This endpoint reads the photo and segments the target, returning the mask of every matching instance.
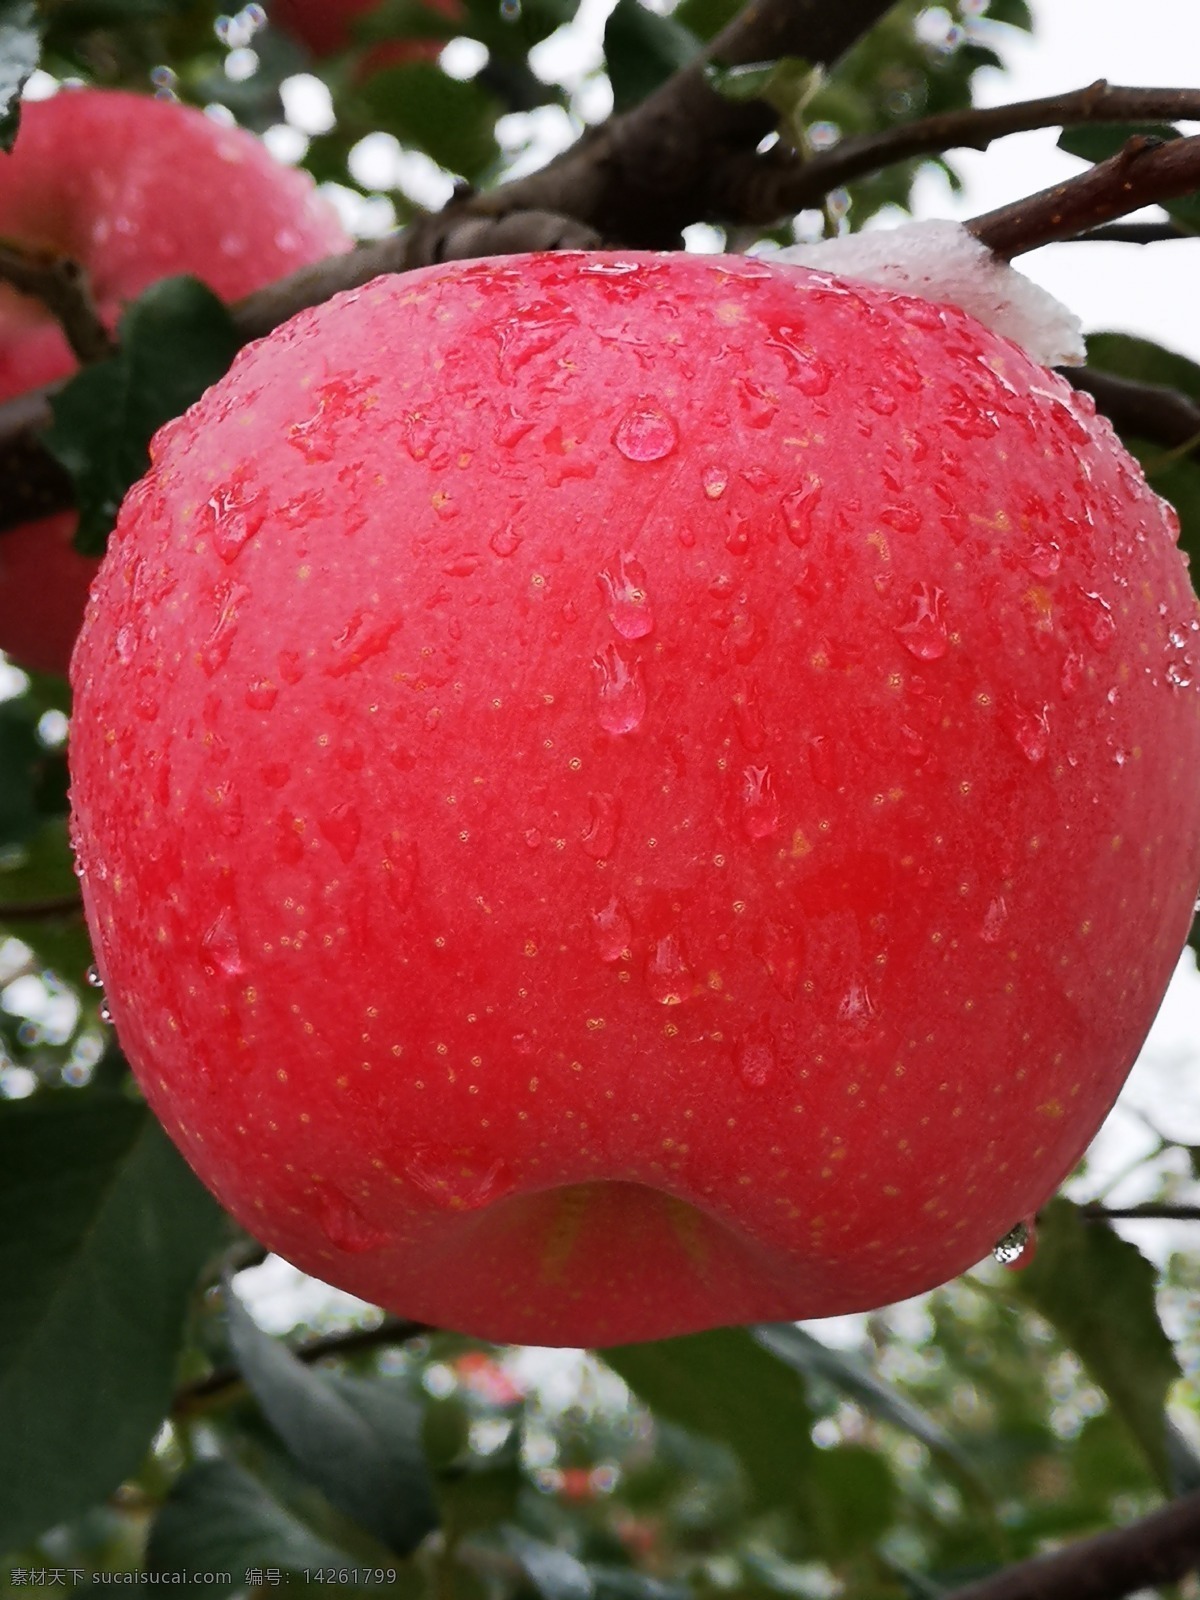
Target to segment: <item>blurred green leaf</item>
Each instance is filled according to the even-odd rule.
[[[1161,1486],[1172,1490],[1167,1448],[1165,1397],[1180,1373],[1178,1359],[1160,1323],[1155,1295],[1156,1269],[1136,1248],[1099,1219],[1085,1218],[1074,1203],[1059,1197],[1039,1215],[1037,1253],[1029,1266],[1012,1275],[1013,1292],[1045,1318],[1071,1347],[1137,1441]]]
[[[41,820],[37,799],[40,775],[47,759],[47,753],[37,736],[38,712],[24,696],[0,702],[0,850],[25,842],[36,830]]]
[[[113,1099],[79,1104],[69,1095],[0,1105],[0,1279],[5,1287],[4,1315],[0,1322],[0,1551],[15,1548],[50,1525],[74,1516],[136,1469],[168,1407],[189,1294],[199,1269],[220,1240],[224,1215],[189,1171],[145,1106]]]
[[[566,1551],[532,1536],[516,1525],[510,1524],[502,1529],[503,1543],[519,1563],[541,1600],[594,1600],[594,1584],[586,1566]]]
[[[245,1588],[245,1573],[250,1569],[278,1568],[299,1578],[307,1572],[363,1568],[361,1559],[319,1537],[243,1469],[221,1458],[198,1463],[179,1478],[150,1530],[145,1564],[150,1573],[203,1575],[226,1571],[234,1576],[230,1584],[190,1583],[187,1592],[214,1600]],[[382,1578],[378,1586],[396,1593],[395,1584]]]
[[[861,1445],[843,1444],[816,1453],[805,1484],[802,1505],[807,1533],[820,1555],[834,1565],[872,1547],[885,1534],[895,1519],[898,1491],[885,1453]]]
[[[366,1380],[320,1374],[300,1361],[280,1342],[260,1330],[233,1290],[228,1291],[229,1341],[239,1366],[262,1410],[305,1476],[320,1489],[332,1505],[401,1556],[409,1554],[438,1523],[438,1515],[420,1440],[420,1410],[399,1384],[384,1379]]]
[[[0,150],[11,151],[19,128],[21,92],[27,79],[38,65],[41,49],[41,25],[35,0],[0,0]]]
[[[812,1417],[800,1379],[786,1364],[761,1346],[747,1329],[719,1329],[683,1338],[604,1350],[603,1358],[653,1411],[691,1431],[724,1442],[736,1452],[757,1499],[764,1504],[793,1503],[815,1451],[811,1438]]]
[[[987,1494],[967,1455],[952,1436],[908,1399],[873,1372],[866,1362],[849,1351],[828,1347],[805,1330],[793,1324],[767,1324],[753,1330],[756,1341],[804,1377],[823,1379],[840,1393],[858,1402],[869,1414],[917,1438],[968,1482],[976,1492]]]
[[[698,41],[676,18],[651,11],[638,0],[619,0],[609,15],[604,29],[604,56],[613,93],[614,111],[620,113],[641,102],[677,70],[692,60],[698,52]]]
[[[418,148],[448,170],[471,180],[478,179],[500,154],[493,129],[501,107],[477,82],[451,79],[433,63],[413,62],[388,67],[372,74],[359,88],[363,114],[374,128],[393,134],[402,144]]]
[[[153,285],[124,312],[119,329],[120,351],[112,358],[81,370],[51,402],[55,421],[45,435],[46,444],[73,477],[80,514],[75,547],[87,554],[102,554],[124,494],[149,465],[148,445],[153,434],[164,422],[178,416],[227,370],[240,342],[226,308],[212,292],[195,278],[177,277]]]

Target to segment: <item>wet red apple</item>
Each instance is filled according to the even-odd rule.
[[[83,265],[105,322],[114,328],[123,304],[163,277],[194,273],[225,299],[235,299],[304,265],[349,248],[351,242],[307,175],[276,162],[258,140],[177,103],[122,92],[85,90],[26,105],[14,152],[0,155],[0,237],[18,245],[61,252]],[[72,549],[76,518],[64,514],[0,532],[0,647],[27,666],[65,674],[96,563]],[[0,286],[0,402],[69,375],[77,364],[58,326],[37,302]]]
[[[376,283],[299,317],[241,355],[228,377],[156,439],[153,470],[128,498],[74,658],[73,820],[88,915],[118,1034],[151,1102],[198,1173],[263,1242],[309,1271],[405,1315],[499,1340],[600,1345],[761,1319],[815,1317],[882,1305],[965,1270],[1056,1189],[1109,1109],[1151,1022],[1185,937],[1200,869],[1198,618],[1173,519],[1086,398],[960,311],[804,270],[737,258],[570,254],[444,265]]]

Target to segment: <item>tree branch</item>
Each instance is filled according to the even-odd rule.
[[[1117,155],[1058,185],[971,220],[966,226],[1004,260],[1054,242],[1073,238],[1110,219],[1123,216],[1142,207],[1185,196],[1200,188],[1200,135],[1165,142],[1143,135],[1134,135]]]
[[[1150,1202],[1128,1207],[1112,1207],[1099,1202],[1088,1202],[1080,1206],[1080,1212],[1086,1217],[1108,1220],[1143,1220],[1147,1219],[1191,1221],[1200,1220],[1200,1205],[1160,1202]]]
[[[314,1338],[294,1348],[292,1354],[306,1364],[333,1356],[346,1356],[403,1343],[432,1331],[424,1324],[395,1317],[386,1317],[377,1326],[351,1329]],[[206,1408],[215,1401],[244,1386],[242,1374],[234,1366],[218,1367],[203,1377],[181,1385],[176,1391],[171,1404],[171,1416],[184,1417]]]
[[[1129,222],[1104,225],[1074,236],[1074,240],[1065,242],[1120,242],[1141,245],[1187,239],[1194,240],[1200,236],[1194,231],[1172,220],[1157,222]]]
[[[1061,1550],[1012,1565],[992,1577],[945,1593],[943,1600],[1067,1600],[1117,1600],[1149,1585],[1170,1583],[1194,1571],[1200,1562],[1200,1493],[1193,1493],[1130,1525],[1078,1541]]]
[[[46,919],[83,913],[83,903],[79,894],[68,894],[41,899],[10,903],[0,903],[0,921],[5,922],[34,919]]]
[[[779,146],[728,169],[729,190],[722,209],[730,219],[766,226],[786,214],[821,203],[832,189],[910,159],[939,154],[954,148],[985,149],[997,138],[1042,128],[1155,120],[1200,119],[1200,89],[1121,88],[1100,80],[1085,88],[1058,95],[987,108],[970,108],[920,119],[877,133],[844,140],[829,150],[808,156]]]
[[[22,293],[39,300],[58,322],[77,360],[85,366],[113,354],[113,342],[95,307],[84,271],[74,260],[47,250],[28,249],[0,239],[0,278]]]

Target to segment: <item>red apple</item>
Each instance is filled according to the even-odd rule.
[[[346,49],[354,42],[356,22],[379,8],[380,0],[272,0],[269,9],[271,20],[303,42],[316,58],[325,58]],[[432,38],[392,39],[371,48],[368,59],[372,69],[437,58],[444,45],[444,40]],[[461,0],[422,0],[431,12],[451,22],[458,22],[464,15]]]
[[[224,299],[236,298],[313,261],[348,249],[352,242],[306,175],[274,161],[259,140],[176,103],[120,92],[84,89],[26,105],[14,152],[0,157],[0,236],[16,244],[56,250],[82,263],[105,321],[114,328],[123,304],[163,277],[196,274]],[[64,674],[96,563],[73,552],[74,516],[55,516],[0,533],[0,647],[28,666]],[[0,401],[69,375],[77,365],[58,327],[34,301],[0,288]]]
[[[1187,930],[1200,869],[1198,619],[1172,517],[1087,399],[961,311],[812,272],[738,258],[569,254],[443,265],[376,283],[302,315],[242,354],[227,377],[155,440],[153,471],[129,494],[74,657],[73,817],[87,911],[119,1036],[150,1100],[198,1173],[256,1236],[307,1270],[407,1316],[503,1341],[605,1345],[729,1323],[845,1313],[917,1293],[968,1267],[1053,1192],[1109,1109],[1157,1008]]]

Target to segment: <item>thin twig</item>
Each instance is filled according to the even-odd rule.
[[[1195,1570],[1200,1561],[1200,1493],[1192,1493],[1138,1521],[1070,1544],[1066,1548],[1009,1566],[992,1577],[944,1593],[943,1600],[1118,1600],[1148,1586],[1174,1582]]]
[[[1165,142],[1143,135],[1134,135],[1116,156],[1065,182],[971,220],[966,226],[999,256],[1007,259],[1054,242],[1073,238],[1113,218],[1124,216],[1144,206],[1182,197],[1200,188],[1200,135]]]
[[[1080,1206],[1080,1212],[1086,1217],[1108,1220],[1168,1220],[1195,1221],[1200,1220],[1200,1205],[1194,1205],[1160,1202],[1149,1202],[1128,1207],[1113,1207],[1100,1202],[1088,1202]]]
[[[1090,124],[1200,119],[1200,89],[1119,87],[1100,79],[1088,87],[1062,94],[993,107],[964,109],[915,120],[873,134],[845,139],[830,149],[806,157],[779,145],[728,170],[729,189],[724,208],[732,219],[766,225],[785,215],[820,203],[835,188],[904,161],[960,148],[983,150],[998,138],[1039,129]]]
[[[352,1329],[317,1337],[294,1348],[292,1352],[301,1362],[310,1363],[332,1356],[343,1357],[404,1343],[434,1330],[421,1323],[388,1316],[376,1326]],[[217,1368],[203,1377],[181,1385],[172,1399],[171,1414],[178,1417],[206,1408],[218,1399],[224,1399],[244,1385],[242,1374],[233,1366]]]
[[[1195,240],[1200,237],[1194,229],[1190,229],[1173,220],[1164,221],[1126,222],[1104,225],[1076,235],[1073,242],[1115,242],[1142,245],[1180,240]]]
[[[26,248],[0,239],[0,278],[22,293],[39,300],[58,322],[77,360],[85,365],[104,359],[113,353],[115,346],[96,309],[84,270],[73,259],[50,251]]]
[[[46,919],[83,913],[83,901],[77,892],[42,899],[0,904],[0,921],[6,922],[23,920]]]

